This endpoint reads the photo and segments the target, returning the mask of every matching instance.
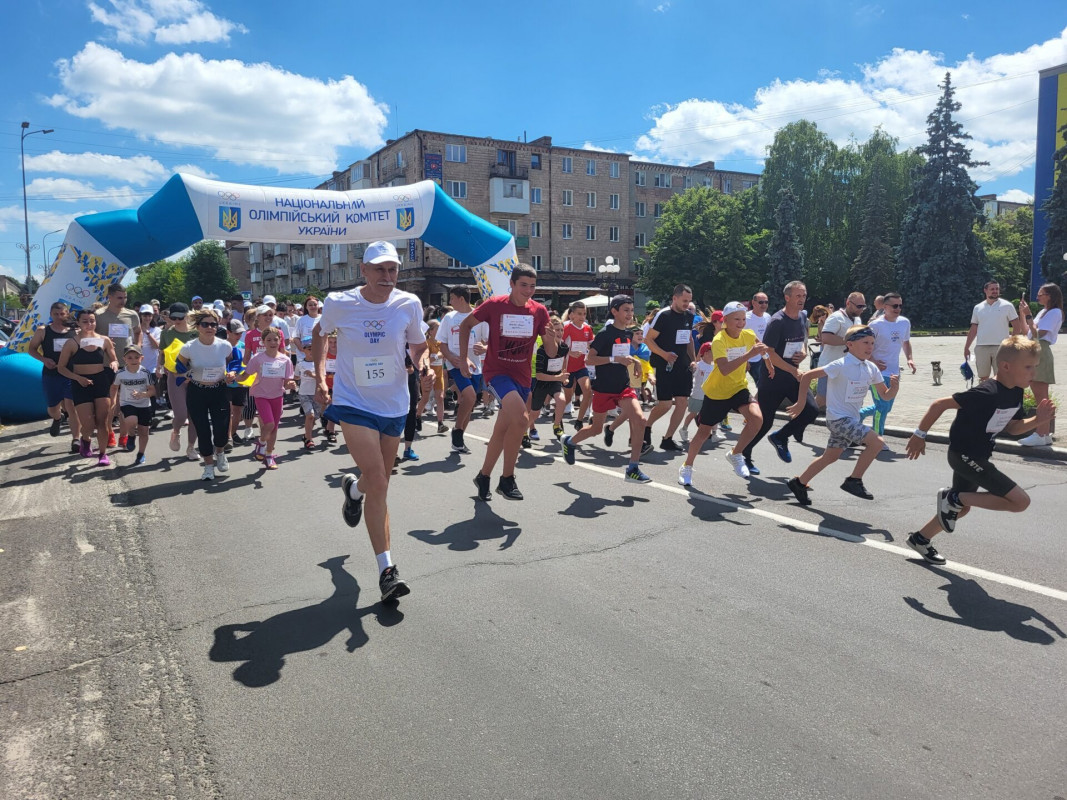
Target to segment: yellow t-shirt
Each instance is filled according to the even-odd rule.
[[[727,400],[747,387],[747,361],[729,374],[724,374],[717,368],[711,372],[702,387],[705,395],[712,400]],[[717,362],[720,357],[732,361],[749,351],[758,340],[753,330],[743,329],[739,338],[728,337],[726,330],[721,331],[712,339],[712,350],[713,360]]]

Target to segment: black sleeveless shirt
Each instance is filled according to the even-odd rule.
[[[52,360],[58,363],[61,350],[67,339],[72,338],[72,329],[69,328],[62,333],[57,333],[50,324],[45,326],[44,332],[44,336],[41,348],[44,357]],[[46,365],[43,369],[43,374],[49,375],[55,377],[59,377],[58,369],[49,369]],[[61,343],[56,348],[56,342]]]

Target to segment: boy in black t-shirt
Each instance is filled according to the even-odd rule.
[[[1022,512],[1028,507],[1030,499],[1026,492],[990,462],[997,434],[1003,431],[1013,435],[1023,434],[1052,419],[1054,407],[1047,398],[1039,403],[1034,417],[1024,419],[1022,410],[1024,390],[1033,378],[1040,356],[1039,344],[1020,336],[1010,336],[1002,342],[996,355],[997,371],[996,378],[987,380],[968,390],[934,402],[907,443],[907,458],[915,459],[924,454],[926,433],[945,411],[956,408],[957,413],[950,429],[948,459],[953,471],[953,486],[939,490],[937,498],[937,514],[922,528],[909,536],[907,543],[930,563],[941,565],[947,563],[929,541],[942,530],[952,532],[957,520],[967,514],[972,507],[996,511]]]
[[[557,439],[563,436],[562,421],[565,403],[563,387],[569,376],[564,370],[570,348],[562,341],[564,325],[559,316],[550,314],[550,326],[555,332],[559,341],[555,356],[550,357],[543,345],[539,346],[535,354],[534,378],[531,389],[529,422],[531,434],[536,432],[536,422],[547,399],[551,397],[554,401],[554,417],[553,432]]]
[[[608,411],[616,408],[620,409],[619,422],[629,421],[631,433],[631,455],[625,474],[626,479],[646,483],[652,480],[640,470],[639,461],[644,440],[645,424],[637,394],[630,385],[630,371],[633,361],[630,351],[632,334],[629,329],[633,322],[633,300],[626,295],[615,295],[609,306],[612,320],[591,342],[585,363],[597,369],[592,383],[593,397],[592,404],[593,416],[591,424],[562,440],[564,458],[568,464],[575,464],[576,444],[602,432]]]

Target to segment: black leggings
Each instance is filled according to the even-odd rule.
[[[799,383],[791,377],[772,380],[764,373],[759,383],[757,399],[763,418],[763,423],[756,436],[743,452],[745,458],[751,462],[753,448],[766,434],[775,423],[775,415],[784,399],[788,399],[791,405],[798,399]],[[809,389],[805,408],[796,419],[791,419],[784,425],[779,433],[783,440],[798,433],[802,434],[805,428],[817,418],[818,410],[814,396]]]
[[[215,448],[223,448],[229,440],[230,411],[227,392],[224,384],[206,388],[189,382],[187,390],[186,401],[189,417],[197,433],[199,454],[204,457],[213,456]]]
[[[408,375],[408,386],[410,398],[409,412],[405,423],[404,440],[409,443],[413,441],[416,429],[417,411],[417,406],[420,399],[420,388],[419,373],[416,371]]]

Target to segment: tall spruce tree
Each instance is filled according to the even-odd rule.
[[[964,142],[971,138],[952,117],[962,107],[954,98],[950,74],[946,73],[941,97],[927,121],[928,142],[916,150],[926,158],[926,163],[916,170],[910,205],[901,228],[901,238],[897,253],[897,282],[910,302],[907,313],[912,322],[925,327],[953,327],[966,325],[975,302],[982,297],[982,287],[989,275],[985,254],[973,229],[981,211],[975,196],[976,186],[966,168],[985,165],[974,160]]]
[[[800,241],[796,220],[796,200],[791,189],[787,186],[779,190],[778,195],[779,200],[773,216],[775,227],[767,251],[770,268],[768,279],[762,289],[768,296],[771,308],[776,309],[783,304],[783,287],[791,281],[802,279],[804,272],[804,251]]]
[[[888,240],[888,208],[886,194],[880,175],[876,172],[869,183],[858,254],[853,262],[851,273],[854,289],[862,292],[869,298],[896,288],[894,269],[893,249]]]
[[[1067,263],[1063,260],[1067,251],[1067,123],[1058,130],[1063,139],[1063,145],[1054,153],[1054,184],[1053,191],[1042,207],[1048,218],[1048,228],[1044,247],[1040,259],[1044,280],[1057,282],[1063,287],[1067,287]]]

